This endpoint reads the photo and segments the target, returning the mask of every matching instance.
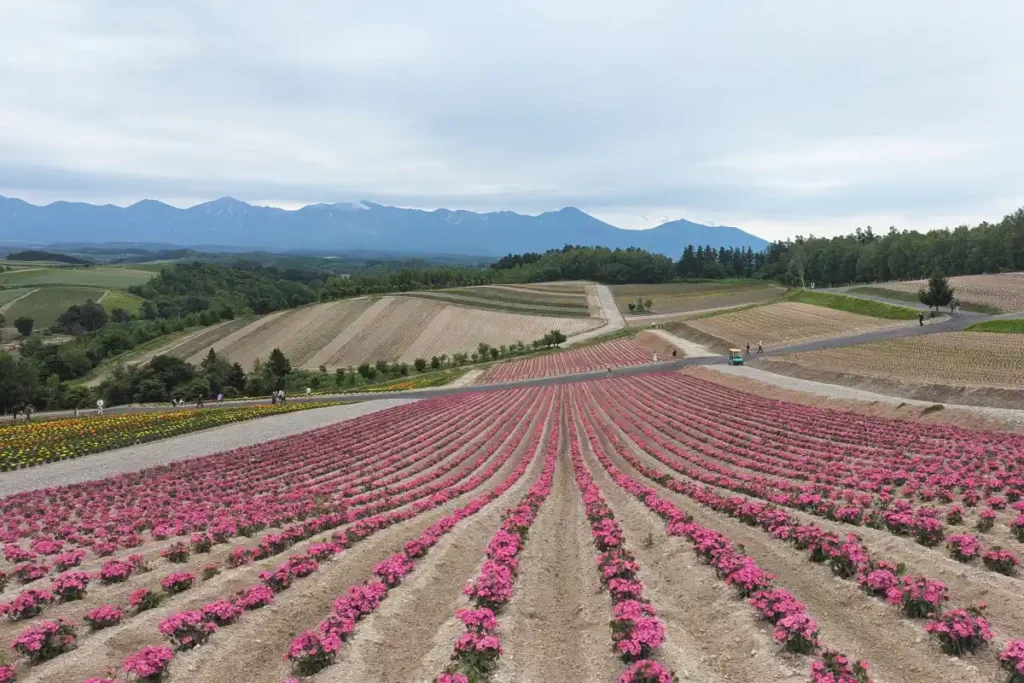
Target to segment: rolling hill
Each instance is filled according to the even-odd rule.
[[[488,213],[442,209],[427,211],[386,206],[369,202],[310,205],[294,211],[252,205],[227,197],[184,209],[147,199],[127,207],[65,202],[36,206],[18,199],[0,197],[0,240],[13,241],[36,240],[41,243],[94,241],[258,248],[282,250],[317,249],[496,256],[557,248],[566,244],[597,245],[615,248],[639,247],[676,258],[688,244],[763,249],[768,242],[734,227],[716,227],[678,220],[647,230],[624,230],[601,221],[573,207],[531,216],[507,211]]]

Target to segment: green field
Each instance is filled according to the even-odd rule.
[[[19,289],[14,289],[0,290],[0,307],[7,303],[31,291],[31,288],[23,288]]]
[[[920,303],[920,299],[916,293],[904,292],[878,287],[862,286],[864,287],[852,287],[849,291],[882,298],[896,300],[911,303]],[[961,302],[960,309],[964,311],[992,314],[999,314],[1005,312],[995,307],[979,303]]]
[[[966,327],[964,331],[979,332],[1006,333],[1011,333],[1024,334],[1024,319],[1001,319],[997,320],[990,320],[972,324]]]
[[[71,306],[77,304],[82,305],[89,299],[96,301],[103,295],[104,290],[92,289],[80,287],[44,287],[12,304],[5,314],[8,324],[12,324],[16,318],[24,316],[31,317],[35,323],[35,329],[39,329],[52,326],[58,317]],[[25,289],[19,292],[24,293]]]
[[[117,267],[94,267],[92,268],[46,268],[7,272],[0,274],[0,284],[17,287],[47,285],[63,285],[119,289],[147,283],[156,274],[150,271]]]
[[[808,290],[800,290],[787,295],[786,300],[796,302],[811,304],[862,315],[879,318],[897,320],[911,320],[917,318],[919,312],[913,309],[860,298]]]
[[[116,290],[109,290],[102,301],[102,305],[108,313],[117,308],[121,308],[130,313],[137,314],[141,307],[144,300],[142,298],[127,292]]]

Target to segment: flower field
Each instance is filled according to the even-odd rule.
[[[1019,681],[1024,672],[1024,595],[1017,563],[1024,546],[1024,436],[894,421],[774,401],[687,375],[668,372],[552,386],[443,396],[373,413],[306,433],[140,472],[0,498],[0,659],[0,681],[75,683],[90,681],[284,682],[429,681],[440,683],[595,681],[642,683],[688,680],[753,683],[807,680],[817,683]]]
[[[120,414],[13,423],[0,427],[0,472],[58,461],[136,444],[154,441],[227,424],[268,416],[336,404],[305,404],[297,403],[283,406],[259,406],[197,410],[185,409],[142,413]]]
[[[478,380],[477,384],[531,379],[602,370],[611,368],[650,363],[653,358],[651,351],[632,339],[617,339],[588,346],[583,346],[533,358],[508,361],[495,365]]]

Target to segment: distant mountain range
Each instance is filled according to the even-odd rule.
[[[37,207],[24,201],[0,196],[0,241],[45,244],[72,242],[149,244],[158,243],[186,246],[214,245],[223,247],[285,251],[298,250],[363,251],[494,256],[555,248],[568,244],[606,246],[612,248],[637,247],[677,258],[688,244],[763,249],[768,242],[734,227],[709,226],[682,220],[672,221],[648,230],[625,230],[605,223],[573,207],[532,216],[506,211],[484,214],[460,210],[426,211],[393,207],[367,202],[310,205],[294,211],[252,205],[229,197],[181,209],[150,199],[125,207],[62,202]]]

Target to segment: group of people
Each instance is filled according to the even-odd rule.
[[[757,354],[763,354],[763,340],[759,340],[757,347]],[[751,344],[748,342],[746,345],[746,355],[750,355],[751,351]]]
[[[282,389],[272,392],[271,397],[271,402],[273,406],[279,404],[284,405],[286,401],[285,391]]]

